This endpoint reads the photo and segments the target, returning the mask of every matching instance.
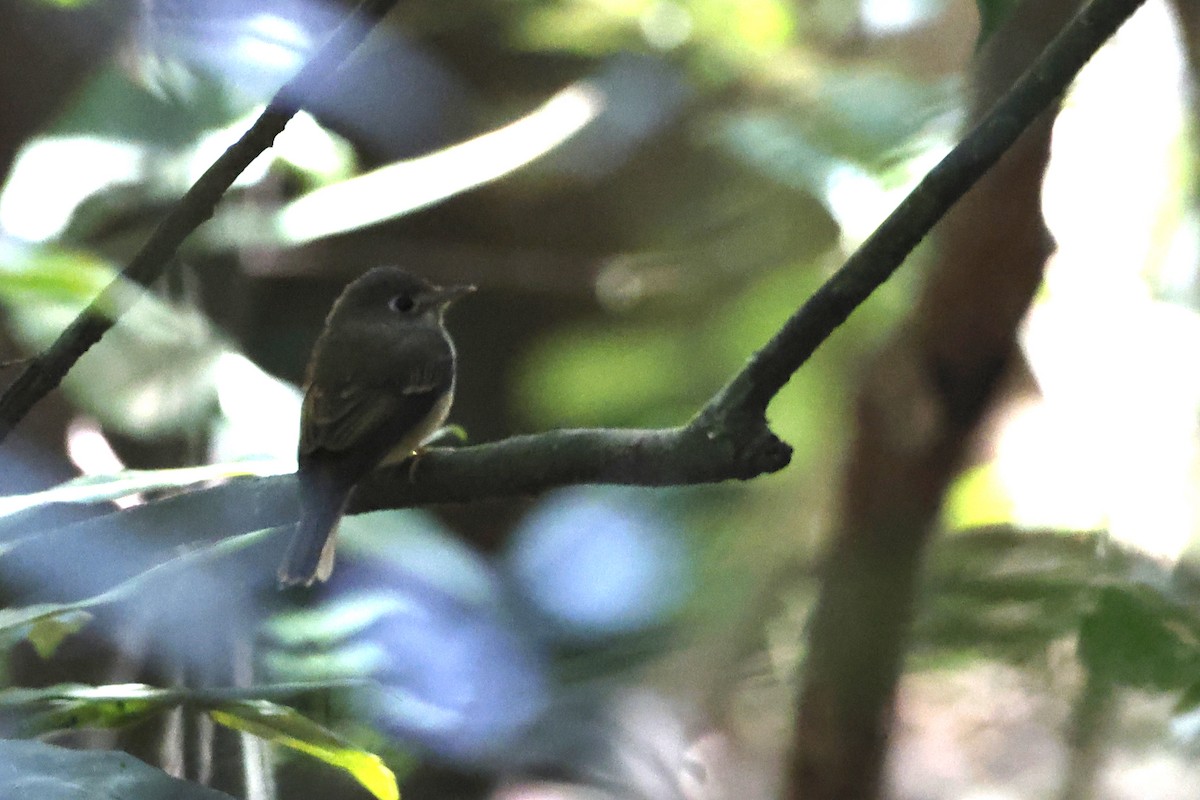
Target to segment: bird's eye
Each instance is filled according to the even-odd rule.
[[[405,293],[401,293],[391,298],[388,304],[392,310],[401,313],[405,313],[411,311],[415,304],[413,298],[409,295]]]

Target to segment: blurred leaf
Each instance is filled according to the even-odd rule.
[[[1185,714],[1200,708],[1200,680],[1190,685],[1181,695],[1174,708],[1174,713],[1179,714]]]
[[[941,539],[931,551],[926,597],[917,625],[916,640],[926,656],[939,663],[971,652],[1018,663],[1043,651],[1051,642],[1077,634],[1082,620],[1096,608],[1100,591],[1109,586],[1132,580],[1134,575],[1157,574],[1166,584],[1168,577],[1155,562],[1112,544],[1103,534],[1065,533],[1053,530],[1025,530],[1001,526],[954,533]]]
[[[39,735],[58,730],[89,728],[115,728],[138,722],[151,715],[183,705],[205,710],[250,702],[293,698],[310,693],[361,687],[362,681],[322,681],[316,682],[259,685],[245,688],[215,689],[161,688],[139,683],[102,685],[62,684],[37,689],[15,688],[0,690],[0,712],[9,720],[15,720],[23,735]]]
[[[608,327],[562,332],[542,341],[540,347],[530,353],[518,384],[521,408],[533,419],[548,425],[624,425],[678,422],[666,409],[685,407],[710,369],[693,359],[693,348],[673,331],[647,328],[636,330]]]
[[[623,49],[636,50],[643,37],[638,22],[649,14],[654,4],[652,0],[601,0],[595,3],[588,0],[569,0],[558,4],[531,3],[518,21],[517,35],[521,44],[538,49],[563,49],[584,54],[599,55]],[[691,20],[685,9],[679,8],[685,20]]]
[[[980,30],[977,44],[981,45],[1004,24],[1021,0],[975,0],[980,18]]]
[[[138,722],[150,716],[179,704],[180,697],[178,693],[141,684],[126,684],[99,686],[75,684],[61,684],[41,689],[6,689],[0,692],[0,710],[17,718],[21,735],[34,736],[54,731],[87,728],[116,728]]]
[[[624,49],[637,51],[648,46],[665,50],[680,48],[691,57],[696,71],[709,79],[723,80],[739,70],[763,67],[789,44],[795,31],[794,7],[781,0],[677,0],[668,3],[651,0],[572,0],[556,4],[532,3],[516,25],[515,36],[520,46],[543,50],[560,49],[594,56]]]
[[[44,646],[57,645],[62,635],[81,628],[90,617],[90,610],[131,597],[151,582],[171,576],[196,564],[234,554],[268,536],[274,535],[281,529],[264,529],[220,540],[214,544],[192,550],[178,557],[157,565],[124,581],[101,593],[82,600],[66,603],[44,603],[18,608],[0,609],[0,645],[10,647],[17,642],[36,635]]]
[[[182,704],[206,710],[218,723],[300,751],[347,771],[381,800],[395,800],[399,796],[395,776],[379,757],[355,747],[327,729],[309,720],[290,708],[263,699],[229,699],[230,691],[293,694],[324,688],[320,685],[286,685],[211,692],[156,688],[142,684],[94,686],[63,684],[41,689],[9,689],[0,691],[0,714],[14,722],[22,735],[32,736],[54,731],[87,728],[115,728],[135,723]]]
[[[972,467],[966,470],[953,482],[944,505],[943,518],[947,527],[958,530],[1013,522],[1013,504],[1000,478],[995,463],[989,463]]]
[[[121,68],[115,64],[101,67],[76,96],[76,102],[65,110],[51,130],[56,134],[75,134],[151,144],[163,147],[178,148],[192,145],[204,130],[226,126],[246,110],[237,105],[216,81],[198,80],[186,99],[152,93],[131,82]]]
[[[121,798],[125,800],[151,800],[155,798],[171,798],[175,800],[232,800],[230,795],[171,777],[125,753],[72,750],[34,741],[0,740],[0,798],[35,798],[39,800],[93,800],[97,798]]]
[[[0,192],[0,221],[9,232],[27,241],[102,242],[115,249],[131,246],[150,234],[149,224],[160,215],[159,208],[182,194],[225,149],[234,143],[250,125],[257,112],[256,102],[241,96],[236,90],[201,74],[188,74],[184,92],[151,91],[134,84],[126,73],[134,58],[123,59],[124,68],[104,67],[48,131],[27,141],[18,153]],[[297,184],[316,187],[349,177],[354,171],[354,154],[347,143],[320,127],[310,115],[300,113],[271,149],[238,176],[235,187],[257,184],[272,168],[285,173]],[[230,242],[217,239],[207,228],[188,245],[193,248],[229,248]],[[223,208],[220,231],[239,226],[225,218],[230,208]],[[278,241],[267,234],[269,226],[258,222],[259,240]],[[55,192],[45,192],[45,185],[54,185]]]
[[[146,437],[196,429],[215,414],[216,392],[213,370],[225,347],[218,334],[199,311],[163,301],[143,288],[130,284],[125,288],[137,301],[108,334],[79,360],[62,384],[72,399],[106,426],[133,436]],[[9,255],[0,271],[0,301],[8,308],[10,324],[19,339],[30,348],[39,350],[50,344],[117,273],[111,266],[85,254],[50,249]]]
[[[408,603],[393,594],[382,592],[358,593],[310,608],[290,610],[273,616],[265,626],[265,633],[278,645],[289,648],[324,651],[374,626],[387,615],[408,607]],[[364,671],[360,666],[348,674]]]
[[[1133,687],[1163,690],[1173,690],[1192,685],[1200,671],[1200,639],[1194,614],[1148,587],[1135,585],[1124,587],[1108,587],[1101,592],[1096,609],[1084,619],[1080,629],[1080,653],[1083,661],[1091,671],[1111,681]]]
[[[92,619],[87,612],[77,611],[58,614],[43,618],[32,624],[27,637],[41,658],[48,659],[52,657],[60,644],[67,636],[77,632]]]
[[[247,732],[271,742],[297,750],[348,772],[379,800],[398,800],[399,791],[395,775],[378,756],[356,748],[331,731],[310,720],[292,709],[266,701],[245,701],[227,704],[209,711],[215,721],[230,728]]]
[[[21,495],[0,496],[0,518],[47,503],[92,504],[106,502],[144,492],[168,489],[182,489],[202,483],[227,480],[235,477],[280,475],[295,471],[295,464],[287,461],[258,460],[172,469],[148,470],[127,470],[116,474],[81,476],[44,491]]]
[[[419,509],[395,509],[354,515],[343,520],[339,532],[339,548],[352,557],[368,562],[375,568],[389,570],[388,583],[395,587],[395,581],[411,578],[437,589],[467,605],[485,607],[500,603],[492,561],[457,536],[435,515]]]
[[[838,163],[832,152],[823,149],[809,138],[795,119],[775,110],[744,110],[716,120],[712,134],[713,140],[729,153],[770,179],[819,198],[824,198],[828,177]]]
[[[7,174],[0,197],[0,221],[9,232],[27,241],[111,239],[115,231],[155,204],[173,201],[250,123],[238,117],[249,109],[234,109],[218,86],[207,81],[184,102],[148,92],[130,83],[119,67],[103,67],[96,78],[75,95],[76,101],[55,122],[50,130],[25,142]],[[273,156],[261,160],[237,180],[241,185],[263,175]],[[46,192],[46,185],[54,185],[54,192]]]
[[[1171,593],[1182,590],[1169,571],[1152,558],[1120,547],[1099,533],[1084,534],[999,527],[951,534],[932,549],[926,600],[916,628],[916,640],[926,656],[941,664],[966,652],[1017,662],[1044,652],[1050,643],[1077,635],[1079,656],[1088,669],[1107,681],[1137,688],[1173,691],[1192,685],[1200,674],[1200,615],[1190,601]]]
[[[56,303],[82,307],[92,300],[116,275],[116,271],[100,258],[85,252],[58,248],[45,248],[36,250],[29,249],[20,251],[6,249],[1,253],[3,269],[0,273],[0,299],[7,305],[18,305],[28,302]]]
[[[75,604],[64,604],[44,603],[25,607],[0,609],[0,646],[9,647],[22,640],[29,639],[43,659],[50,657],[65,636],[78,631],[91,619],[91,615]]]
[[[368,721],[395,741],[417,746],[421,751],[462,763],[481,764],[514,746],[523,730],[548,702],[543,650],[511,625],[510,614],[496,607],[497,588],[493,588],[489,602],[464,597],[452,587],[434,584],[395,565],[382,574],[375,563],[369,573],[379,589],[339,592],[330,602],[308,610],[277,615],[268,624],[260,641],[260,666],[277,681],[341,680],[352,676],[373,680],[367,691],[349,693],[349,714]],[[347,573],[351,587],[361,574]]]
[[[888,72],[847,71],[826,73],[802,104],[744,108],[717,118],[710,135],[722,148],[768,178],[824,199],[829,192],[831,178],[850,163],[881,173],[912,154],[917,137],[927,133],[933,124],[941,120],[948,139],[954,128],[954,115],[947,113],[959,107],[958,89],[953,83],[925,84]]]
[[[899,159],[911,155],[914,141],[940,120],[947,141],[957,131],[957,121],[952,113],[961,103],[957,84],[947,81],[928,83],[889,71],[850,70],[829,72],[823,75],[811,102],[801,109],[799,119],[793,118],[793,125],[804,131],[820,146],[839,156],[874,170],[887,169]]]

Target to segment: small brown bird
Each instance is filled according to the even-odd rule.
[[[282,587],[327,580],[334,566],[336,529],[355,483],[382,463],[409,457],[446,421],[455,389],[456,353],[443,321],[446,308],[456,299],[474,290],[473,286],[438,287],[397,267],[378,267],[348,285],[333,306],[307,366],[298,456],[301,515],[277,576]]]

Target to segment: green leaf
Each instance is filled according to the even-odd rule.
[[[7,647],[28,638],[42,658],[49,658],[66,636],[79,630],[91,619],[91,615],[85,611],[77,604],[63,604],[45,603],[25,607],[0,610],[0,645]]]
[[[52,127],[51,134],[80,135],[147,144],[159,151],[179,152],[193,146],[204,131],[228,125],[244,113],[244,104],[238,101],[215,81],[198,76],[191,83],[191,90],[185,99],[166,93],[154,93],[135,84],[124,66],[109,65],[96,70],[88,83],[74,95],[76,101],[66,109]],[[149,181],[157,176],[147,175]]]
[[[795,38],[798,12],[795,5],[777,0],[684,0],[668,4],[642,0],[619,0],[615,2],[588,0],[570,0],[556,3],[534,3],[517,19],[513,34],[519,47],[543,50],[561,49],[578,54],[597,55],[644,47],[648,41],[658,47],[686,46],[685,52],[696,58],[696,69],[717,76],[764,66],[780,55]]]
[[[120,284],[118,306],[132,304],[102,341],[85,353],[63,382],[63,388],[80,407],[97,418],[104,426],[142,439],[193,430],[212,419],[216,405],[215,369],[221,356],[228,351],[222,338],[200,311],[166,301],[130,281]],[[8,311],[8,320],[17,339],[30,350],[41,350],[51,344],[117,273],[114,266],[88,254],[48,248],[9,255],[0,264],[0,300]]]
[[[290,610],[273,616],[264,626],[264,633],[280,646],[323,652],[375,625],[383,618],[406,608],[407,604],[392,593],[358,593],[322,604],[316,607]]]
[[[84,728],[115,728],[134,723],[180,705],[202,710],[221,709],[227,706],[262,701],[288,700],[305,694],[361,687],[362,681],[323,681],[319,682],[271,684],[248,687],[208,689],[163,688],[137,683],[94,686],[82,684],[60,684],[39,689],[15,688],[0,690],[0,711],[9,719],[15,719],[23,735],[33,736],[55,731]]]
[[[1173,710],[1177,714],[1184,714],[1196,710],[1200,705],[1200,682],[1196,682],[1183,691]]]
[[[1090,670],[1113,682],[1137,688],[1173,690],[1191,686],[1200,672],[1200,644],[1195,623],[1183,608],[1147,586],[1107,587],[1100,594],[1096,608],[1081,624],[1079,648],[1082,660]]]
[[[177,693],[140,684],[127,684],[100,686],[73,684],[62,684],[41,689],[7,689],[0,692],[0,708],[19,718],[22,735],[33,736],[55,731],[85,728],[116,728],[135,723],[178,704],[180,699]]]
[[[1100,594],[1108,587],[1123,586],[1151,575],[1165,585],[1171,576],[1155,561],[1110,541],[1102,532],[1066,532],[1050,528],[1026,529],[1004,525],[957,532],[942,538],[930,552],[925,601],[914,631],[915,648],[926,665],[936,666],[967,655],[972,658],[987,657],[1017,663],[1041,656],[1052,642],[1079,635],[1081,623],[1100,608]]]
[[[980,18],[980,31],[977,44],[981,45],[1005,23],[1020,0],[976,0]]]
[[[382,800],[398,800],[399,790],[395,775],[378,756],[355,747],[330,730],[316,723],[290,708],[266,701],[258,700],[229,703],[209,711],[211,718],[224,726],[249,733],[271,742],[297,750],[346,771],[376,797]]]
[[[943,518],[947,527],[955,530],[1008,523],[1014,519],[1013,502],[1006,492],[997,467],[993,464],[983,464],[966,469],[952,484],[944,505]]]
[[[92,615],[84,611],[64,611],[64,612],[43,618],[31,625],[27,637],[40,657],[47,659],[52,657],[63,640],[68,636],[81,630],[91,619]]]

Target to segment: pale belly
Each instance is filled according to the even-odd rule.
[[[399,463],[412,456],[424,442],[432,436],[444,423],[448,416],[453,399],[453,387],[434,405],[430,411],[417,425],[413,426],[405,437],[394,446],[381,460],[376,467],[382,467]]]

